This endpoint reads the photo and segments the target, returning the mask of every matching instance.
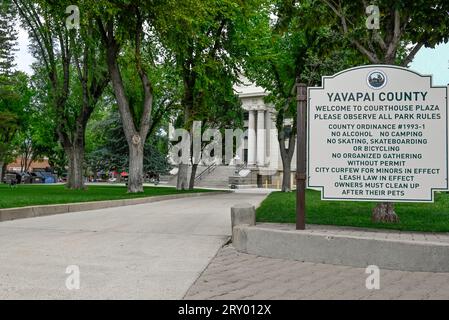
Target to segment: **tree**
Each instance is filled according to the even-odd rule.
[[[17,39],[17,31],[15,28],[14,19],[15,21],[15,13],[14,8],[10,0],[3,0],[0,4],[0,74],[5,75],[10,75],[13,71],[14,66],[15,68],[14,58],[14,51],[16,51]]]
[[[449,40],[449,3],[444,0],[396,1],[386,0],[375,1],[373,4],[379,7],[379,28],[367,28],[367,17],[366,12],[369,5],[366,1],[322,0],[340,21],[340,32],[349,39],[352,45],[368,58],[371,63],[378,64],[390,64],[406,66],[410,63],[422,47],[433,47],[438,44]]]
[[[5,75],[0,75],[0,160],[0,166],[1,168],[0,177],[3,173],[3,168],[15,155],[15,150],[14,146],[17,135],[25,126],[26,119],[27,115],[26,110],[30,106],[32,95],[32,90],[29,84],[29,77],[23,72],[17,71],[7,76]]]
[[[19,127],[19,123],[17,115],[8,111],[2,111],[0,114],[0,178],[3,182],[3,170],[8,149],[9,145],[13,139],[15,134]]]
[[[191,0],[173,4],[170,10],[173,14],[159,19],[162,41],[174,56],[177,68],[183,84],[182,91],[182,125],[184,129],[190,130],[194,121],[202,121],[202,131],[208,128],[217,128],[237,124],[243,118],[239,113],[240,105],[232,87],[237,78],[240,48],[236,24],[243,22],[246,18],[245,13],[251,9],[252,1],[244,3],[240,1],[213,1]],[[180,163],[178,172],[177,189],[193,189],[200,158],[198,154],[193,154],[193,141],[191,137],[191,164],[191,172],[188,178],[188,171],[189,163]]]
[[[209,85],[205,85],[201,88],[204,90],[200,104],[196,106],[189,122],[191,124],[195,121],[201,122],[201,132],[204,133],[209,129],[215,129],[220,131],[221,137],[225,137],[225,130],[243,128],[243,111],[241,107],[241,103],[234,91],[233,86],[236,76],[223,73],[219,76],[210,72],[207,78],[212,81]],[[190,177],[188,177],[188,190],[194,189],[197,176],[197,169],[201,159],[203,159],[200,154],[195,154],[195,152],[201,151],[201,153],[206,152],[205,148],[212,142],[208,141],[201,141],[199,150],[194,150],[193,141],[193,130],[191,136],[191,152],[192,156],[190,162],[191,168]],[[223,146],[220,146],[223,155],[225,152]],[[181,113],[182,119],[186,117]],[[217,165],[223,164],[214,162]]]
[[[123,132],[123,128],[118,110],[114,109],[107,112],[102,118],[92,122],[88,131],[90,138],[87,139],[92,145],[86,156],[86,163],[89,169],[95,175],[99,172],[119,171],[118,170],[128,171],[129,157],[128,147],[126,142],[126,138]],[[169,141],[158,135],[149,137],[145,144],[144,151],[144,173],[166,174],[169,169],[167,159],[163,150],[159,149],[161,145],[167,146]]]
[[[319,6],[313,1],[302,1],[300,6],[296,6],[294,2],[276,1],[266,3],[259,12],[258,18],[254,20],[255,25],[253,33],[248,35],[249,53],[245,60],[244,68],[248,77],[269,92],[267,102],[272,103],[276,110],[276,127],[283,169],[282,192],[291,192],[291,164],[295,150],[297,125],[296,110],[296,91],[294,87],[297,77],[310,86],[320,85],[321,81],[321,75],[332,74],[365,61],[360,56],[354,49],[347,47],[345,39],[334,31],[332,22],[322,16],[326,9],[323,5]],[[271,17],[276,17],[275,22]]]
[[[3,180],[6,154],[9,151],[10,145],[20,124],[18,110],[12,110],[18,105],[14,102],[20,98],[14,92],[13,87],[13,82],[11,78],[14,66],[14,53],[17,42],[17,32],[14,27],[14,12],[10,2],[5,0],[0,3],[0,184]]]
[[[154,67],[150,76],[153,84],[153,95],[152,120],[147,139],[144,146],[143,173],[166,174],[169,168],[167,159],[168,139],[162,128],[166,127],[173,112],[179,108],[179,95],[178,80],[174,71],[174,64],[169,60]],[[104,100],[93,117],[87,131],[87,166],[95,173],[102,171],[119,170],[129,170],[129,149],[118,108],[113,98],[113,94],[108,90]],[[122,68],[123,78],[130,96],[138,101],[139,92],[132,93],[133,88],[131,84],[136,82],[134,68]]]
[[[154,57],[152,52],[147,52],[148,44],[156,40],[154,36],[147,35],[144,29],[144,24],[151,26],[152,13],[159,12],[158,5],[142,1],[127,2],[117,1],[99,1],[97,4],[98,12],[96,20],[101,32],[103,45],[107,53],[107,64],[115,96],[118,106],[129,151],[129,170],[128,193],[135,193],[143,192],[143,173],[144,145],[150,128],[153,102],[153,86],[149,76],[147,62],[154,64]],[[140,94],[136,97],[128,92],[123,77],[123,69],[131,67],[133,65],[141,83],[138,89],[133,82],[133,91],[140,90]],[[121,55],[125,50],[127,57],[122,60]]]
[[[68,164],[69,170],[67,187],[73,189],[84,189],[83,167],[85,140],[85,132],[88,121],[93,111],[109,81],[108,74],[104,66],[105,56],[98,46],[99,33],[87,9],[83,11],[79,32],[74,29],[70,30],[66,25],[66,8],[70,5],[69,1],[42,0],[38,1],[20,0],[13,0],[33,43],[33,53],[41,64],[36,67],[36,72],[45,74],[48,93],[47,104],[52,110],[59,140],[68,157]]]
[[[366,12],[368,5],[367,1],[322,0],[328,7],[330,11],[340,23],[340,33],[346,37],[354,47],[367,57],[372,64],[392,64],[407,67],[422,47],[433,47],[438,44],[449,40],[449,2],[445,0],[394,1],[390,0],[380,0],[373,3],[379,7],[379,28],[367,28],[367,19]],[[394,203],[380,203],[373,211],[373,222],[396,222],[400,219],[395,212]]]
[[[32,162],[43,159],[46,156],[51,158],[54,145],[58,144],[54,129],[55,126],[51,116],[49,116],[48,108],[41,104],[42,98],[38,96],[44,93],[33,85],[33,76],[29,79],[24,79],[23,83],[28,85],[29,88],[27,93],[29,102],[23,106],[23,113],[21,117],[21,125],[14,141],[15,152],[21,160],[21,172],[28,172]]]

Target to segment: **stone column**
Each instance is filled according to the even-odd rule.
[[[265,152],[266,156],[265,163],[268,164],[271,162],[271,152],[272,126],[272,115],[270,111],[268,109],[266,112],[265,120],[266,136],[265,134],[266,140],[266,147]]]
[[[254,166],[256,163],[256,128],[255,111],[253,110],[249,110],[248,131],[248,166]]]
[[[265,152],[266,140],[265,119],[265,111],[263,110],[258,110],[257,123],[257,163],[260,167],[265,165]]]

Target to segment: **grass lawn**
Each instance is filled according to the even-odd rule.
[[[164,187],[144,187],[144,193],[138,194],[128,194],[125,186],[88,186],[86,190],[80,191],[68,190],[62,185],[20,185],[16,188],[10,188],[9,185],[0,185],[0,208],[11,208],[38,205],[60,204],[82,202],[126,199],[167,195],[182,193],[203,192],[209,192],[212,190],[197,189],[190,191],[178,191],[174,188]]]
[[[449,194],[445,193],[440,193],[436,194],[435,203],[400,203],[396,204],[396,211],[402,221],[398,224],[390,224],[380,223],[376,224],[371,222],[371,213],[376,204],[367,202],[322,201],[320,192],[311,190],[307,190],[306,197],[306,223],[310,224],[346,226],[370,228],[393,229],[407,231],[440,232],[449,232]],[[268,197],[257,210],[257,222],[292,223],[296,223],[296,201],[295,192],[289,193],[275,192],[268,196]]]

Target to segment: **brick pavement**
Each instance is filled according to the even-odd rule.
[[[449,299],[449,273],[406,272],[404,271],[380,270],[380,290],[368,290],[365,285],[368,275],[363,268],[349,267],[267,258],[237,252],[232,246],[223,247],[207,268],[186,294],[185,299],[199,300],[210,299],[236,300],[255,299],[267,300],[274,299]]]

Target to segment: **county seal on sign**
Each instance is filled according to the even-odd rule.
[[[387,77],[385,73],[381,71],[377,70],[376,70],[369,73],[367,79],[368,86],[373,89],[377,90],[381,89],[386,86],[387,82]]]

